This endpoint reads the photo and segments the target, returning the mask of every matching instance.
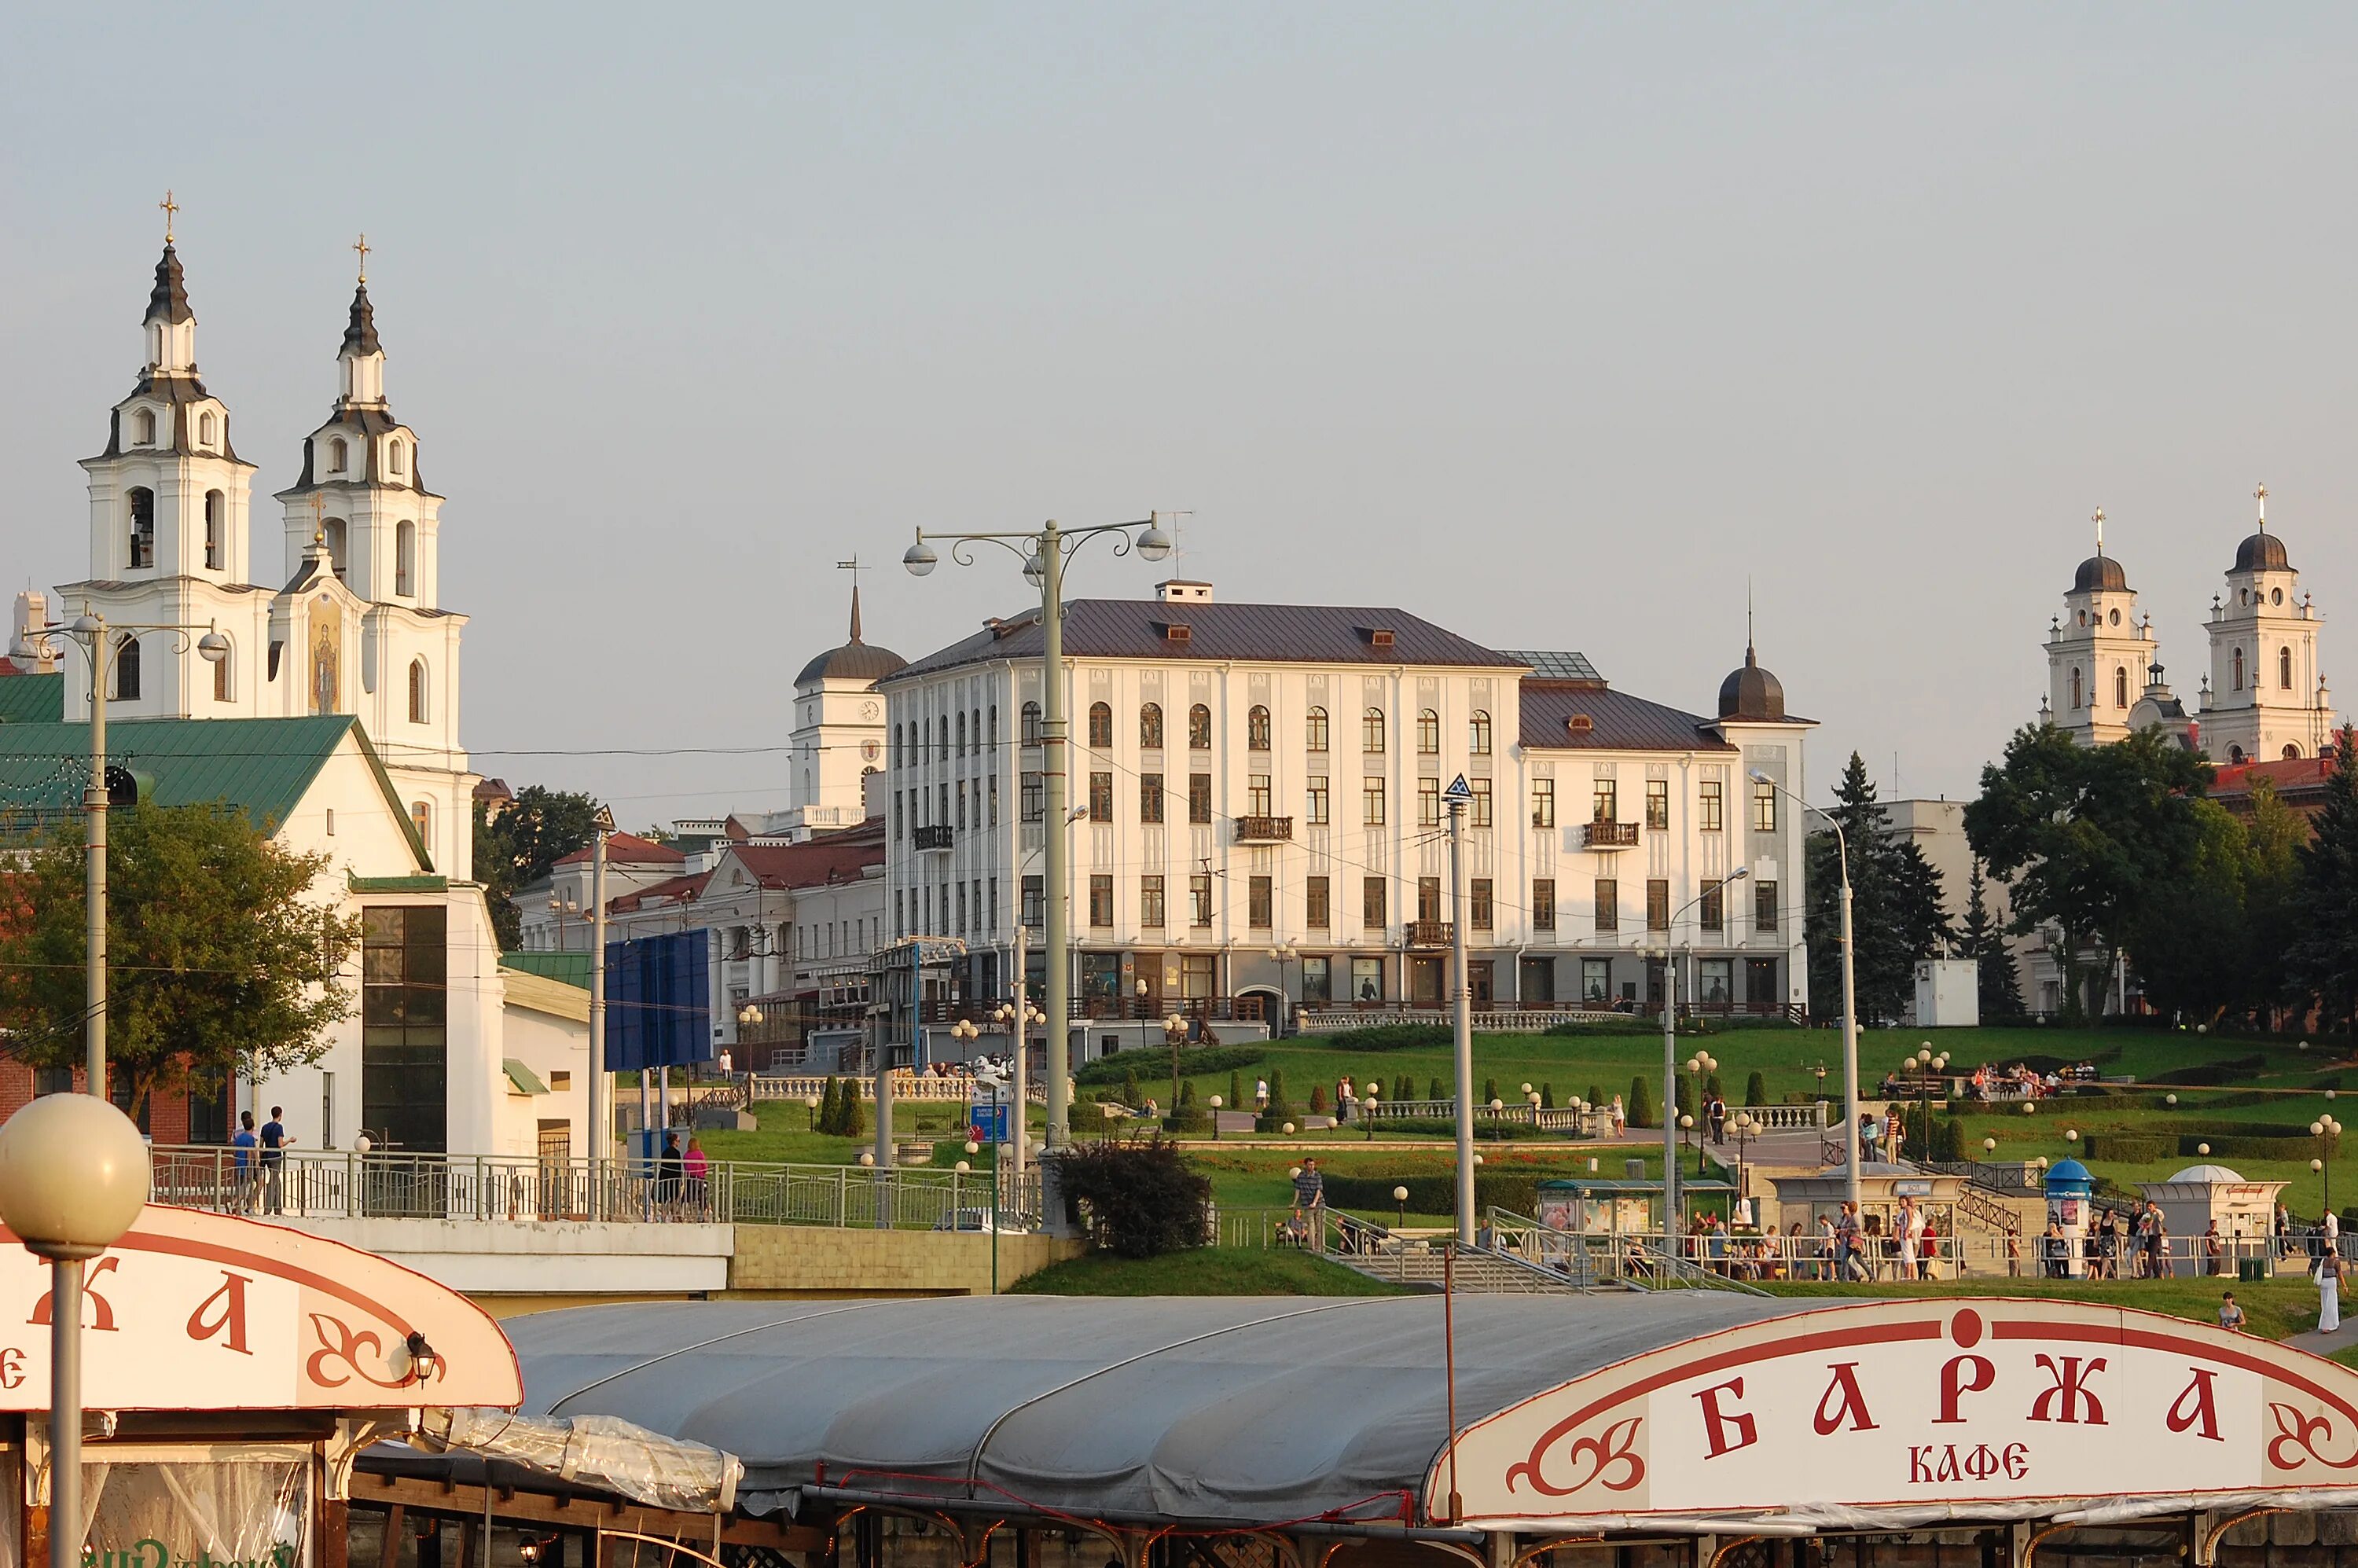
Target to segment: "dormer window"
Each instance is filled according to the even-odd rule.
[[[391,474],[399,475],[405,473],[405,444],[398,440],[393,440],[388,447],[388,470]]]
[[[135,412],[133,416],[133,441],[138,445],[152,445],[156,442],[157,429],[156,414],[151,410],[142,409]]]
[[[348,470],[348,444],[344,439],[338,438],[329,441],[329,454],[328,472],[341,473]]]

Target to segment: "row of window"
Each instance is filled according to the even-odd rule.
[[[129,566],[136,570],[155,568],[156,506],[153,492],[137,486],[127,492],[129,514]],[[225,570],[225,497],[220,490],[208,491],[204,499],[204,568],[209,570]],[[416,524],[408,520],[396,524],[395,594],[411,598],[415,591]],[[327,518],[320,526],[337,578],[345,577],[346,521],[341,518]]]
[[[2074,710],[2096,706],[2083,686],[2082,671],[2076,665],[2070,670],[2070,707]],[[2131,687],[2127,666],[2116,666],[2113,677],[2113,706],[2123,710],[2130,707]],[[2278,688],[2288,692],[2294,687],[2292,651],[2288,645],[2280,647],[2277,657]],[[2231,690],[2245,690],[2246,679],[2245,655],[2242,647],[2231,648]],[[2259,683],[2255,678],[2252,684],[2255,689]]]
[[[901,934],[970,935],[998,935],[998,878],[992,877],[985,902],[985,880],[894,891],[894,921]],[[1149,931],[1167,929],[1169,879],[1161,873],[1138,878],[1139,927]],[[1090,929],[1111,929],[1117,923],[1115,875],[1091,872],[1087,883],[1087,921]],[[1382,933],[1390,924],[1390,878],[1368,875],[1362,880],[1361,928]],[[1333,878],[1312,874],[1304,881],[1304,929],[1327,930],[1333,927]],[[1274,878],[1256,873],[1246,878],[1247,927],[1260,930],[1274,929]],[[1206,871],[1186,877],[1187,925],[1205,929],[1215,924],[1215,876]],[[1531,884],[1529,913],[1534,933],[1558,930],[1556,880],[1537,878]],[[1495,881],[1487,877],[1467,881],[1468,930],[1487,931],[1495,928]],[[1608,935],[1620,929],[1617,880],[1597,878],[1593,888],[1593,929]],[[1724,933],[1727,924],[1724,882],[1706,879],[1696,906],[1698,929]],[[1752,930],[1770,934],[1780,929],[1779,883],[1755,881]],[[1671,883],[1659,878],[1645,883],[1645,930],[1667,933],[1671,919]],[[1416,880],[1414,921],[1432,924],[1444,918],[1442,879],[1429,875]],[[1025,925],[1038,927],[1044,918],[1044,879],[1033,874],[1022,879],[1020,916]]]
[[[157,444],[158,425],[156,412],[149,409],[135,410],[132,419],[132,445],[150,448]],[[347,473],[350,464],[350,447],[347,440],[338,436],[328,440],[326,472]],[[211,449],[216,442],[216,416],[209,410],[199,415],[196,438],[198,447]],[[395,475],[406,474],[407,462],[406,443],[396,438],[387,445],[386,458],[388,471]]]
[[[110,700],[131,702],[142,698],[144,654],[140,638],[127,633],[118,639],[112,663],[114,679],[110,689]],[[430,674],[425,660],[414,658],[408,669],[408,719],[414,724],[428,723],[430,712]],[[233,667],[236,655],[233,643],[226,654],[212,665],[213,700],[225,703],[234,700],[235,678]]]
[[[952,715],[945,713],[937,718],[939,738],[936,756],[945,758],[983,754],[987,749],[996,749],[999,738],[999,711],[995,703],[989,708],[989,727],[987,742],[984,726],[984,710],[979,708]],[[915,767],[925,742],[925,721],[914,720],[893,725],[893,767]],[[1026,711],[1036,729],[1037,704],[1026,706]],[[1026,743],[1037,743],[1035,734]]]
[[[1092,704],[1087,713],[1087,743],[1092,749],[1109,750],[1115,744],[1112,706],[1102,701]],[[1187,713],[1186,743],[1189,750],[1210,750],[1214,740],[1213,714],[1207,704],[1192,705]],[[1141,750],[1162,750],[1165,745],[1163,709],[1151,701],[1139,709],[1139,743]],[[1248,750],[1267,752],[1272,748],[1272,722],[1269,708],[1256,704],[1248,710],[1246,724]],[[1416,718],[1416,748],[1418,754],[1437,755],[1441,751],[1442,721],[1436,710],[1424,708]],[[1305,716],[1305,749],[1315,753],[1330,750],[1331,719],[1325,707],[1312,707]],[[1386,751],[1387,719],[1382,709],[1371,708],[1363,712],[1361,743],[1364,753],[1381,754]],[[1489,714],[1478,709],[1470,716],[1468,730],[1469,752],[1476,756],[1491,754],[1492,729]],[[1025,705],[1024,744],[1037,743],[1037,704]]]

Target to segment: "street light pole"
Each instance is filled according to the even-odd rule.
[[[609,1155],[612,1118],[605,1043],[607,1014],[605,992],[607,900],[605,887],[609,834],[614,829],[611,809],[601,804],[593,821],[590,934],[590,982],[587,1138],[593,1215],[602,1217],[604,1204],[603,1166]]]
[[[1459,1246],[1471,1249],[1476,1243],[1476,1192],[1474,1175],[1473,1063],[1466,923],[1466,881],[1463,850],[1463,836],[1468,800],[1454,787],[1448,802],[1449,857],[1452,889],[1453,1027],[1456,1099],[1456,1215]]]
[[[1860,1155],[1858,1130],[1859,1100],[1853,925],[1853,903],[1846,839],[1840,822],[1830,814],[1825,818],[1837,838],[1840,875],[1840,938],[1842,953],[1843,1013],[1842,1032],[1844,1083],[1845,1197],[1855,1214],[1861,1202]],[[1762,771],[1754,769],[1749,775],[1753,782],[1766,785],[1806,810],[1808,803]]]
[[[1663,1065],[1661,1106],[1664,1178],[1663,1222],[1666,1235],[1673,1229],[1680,1211],[1677,1112],[1675,1092],[1678,1068],[1675,1029],[1676,981],[1676,956],[1670,938],[1680,917],[1708,895],[1699,893],[1666,916],[1660,947],[1645,949],[1646,956],[1660,959],[1663,989],[1662,1022]],[[1719,891],[1724,898],[1726,887],[1748,875],[1748,868],[1740,868],[1723,881]]]
[[[966,547],[978,541],[997,544],[1023,558],[1025,574],[1035,581],[1042,594],[1044,794],[1049,831],[1044,846],[1046,1063],[1046,1147],[1053,1151],[1069,1143],[1069,1040],[1071,984],[1065,830],[1066,767],[1062,632],[1062,571],[1066,557],[1100,534],[1117,535],[1116,555],[1133,549],[1151,562],[1168,557],[1174,545],[1159,524],[1159,513],[1143,523],[1107,524],[1065,532],[1051,519],[1037,532],[916,532],[916,541],[903,555],[903,566],[915,577],[928,575],[939,562],[927,539],[950,540],[952,558],[962,565],[973,564]]]
[[[84,1065],[87,1094],[106,1099],[107,997],[107,870],[109,790],[107,783],[106,711],[108,677],[121,647],[109,650],[107,623],[102,615],[86,611],[70,623],[54,623],[39,628],[37,637],[69,636],[84,648],[91,673],[90,778],[82,797],[86,816]],[[113,629],[119,633],[161,632],[178,636],[184,650],[188,633],[201,632],[195,646],[207,664],[220,664],[231,652],[229,642],[209,622],[204,627],[178,623],[128,623]]]

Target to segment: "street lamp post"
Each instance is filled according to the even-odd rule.
[[[1272,1033],[1281,1034],[1288,1033],[1294,1003],[1288,972],[1290,966],[1298,960],[1299,953],[1293,943],[1290,941],[1268,948],[1268,957],[1279,965],[1281,980],[1281,1017]]]
[[[212,623],[125,623],[111,627],[102,615],[86,611],[70,622],[50,623],[32,633],[36,638],[68,638],[82,649],[91,669],[90,776],[82,796],[86,818],[85,959],[86,987],[84,1028],[86,1091],[105,1099],[107,898],[106,894],[107,814],[111,800],[107,778],[106,724],[108,679],[123,648],[135,639],[129,634],[109,645],[109,633],[127,634],[154,632],[174,635],[184,650],[189,633],[202,633],[196,640],[196,650],[207,663],[218,665],[229,656],[232,646]]]
[[[1672,1228],[1680,1208],[1675,1094],[1677,1067],[1675,1026],[1677,978],[1674,953],[1669,936],[1680,917],[1707,896],[1700,893],[1672,912],[1664,921],[1662,944],[1641,950],[1643,957],[1660,963],[1663,992],[1661,1012],[1663,1052],[1662,1094],[1663,1165],[1664,1169],[1663,1214],[1666,1231]],[[1738,868],[1723,883],[1720,892],[1724,897],[1726,886],[1747,876],[1749,869]]]
[[[1934,1054],[1927,1042],[1910,1058],[1916,1066],[1920,1094],[1920,1121],[1922,1129],[1925,1158],[1930,1159],[1932,1145],[1930,1113],[1931,1087],[1934,1076],[1944,1072],[1949,1059],[1946,1053]],[[1904,1158],[1905,1143],[1904,1138],[1901,1146]]]
[[[1854,949],[1852,924],[1852,887],[1849,876],[1846,838],[1838,820],[1830,815],[1825,818],[1836,836],[1841,876],[1840,906],[1840,940],[1842,954],[1843,1011],[1842,1036],[1844,1054],[1844,1097],[1845,1199],[1855,1206],[1860,1203],[1860,1154],[1858,1134],[1858,1080]],[[1807,810],[1806,801],[1757,768],[1748,774],[1753,782],[1766,785]]]
[[[2331,1159],[2342,1125],[2329,1114],[2311,1123],[2309,1129],[2310,1134],[2320,1139],[2320,1157],[2311,1162],[2312,1170],[2322,1173],[2324,1187],[2323,1194],[2325,1210],[2331,1213]]]
[[[951,558],[961,565],[972,565],[971,544],[989,541],[1024,560],[1024,574],[1042,592],[1044,784],[1045,820],[1053,826],[1045,837],[1046,1011],[1051,1021],[1046,1044],[1047,1103],[1045,1143],[1053,1151],[1069,1143],[1068,1038],[1071,987],[1067,892],[1065,719],[1062,665],[1062,577],[1066,560],[1094,536],[1114,535],[1117,556],[1134,548],[1147,561],[1161,561],[1174,546],[1156,515],[1144,522],[1098,525],[1065,531],[1051,519],[1037,532],[916,532],[915,541],[903,555],[903,566],[919,578],[934,571],[940,558],[926,542],[930,538],[949,542]]]
[[[81,1496],[82,1414],[81,1383],[81,1299],[84,1264],[119,1238],[136,1221],[148,1195],[151,1171],[147,1151],[135,1125],[103,1098],[59,1095],[34,1099],[0,1125],[0,1218],[28,1249],[51,1263],[51,1362],[49,1568],[79,1568],[83,1557]]]

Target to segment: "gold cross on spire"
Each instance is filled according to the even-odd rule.
[[[359,235],[355,243],[352,248],[355,250],[359,257],[358,281],[362,284],[366,282],[366,256],[370,248],[366,243],[364,232]]]
[[[2260,532],[2265,533],[2266,522],[2266,502],[2267,492],[2265,483],[2261,482],[2255,488],[2254,495],[2258,507],[2258,524]]]
[[[2095,531],[2097,555],[2102,556],[2104,545],[2103,536],[2105,514],[2101,506],[2094,510],[2093,516]]]
[[[178,208],[173,198],[173,191],[168,189],[167,197],[157,206],[167,213],[167,226],[166,242],[168,245],[174,242],[175,216]]]

